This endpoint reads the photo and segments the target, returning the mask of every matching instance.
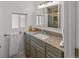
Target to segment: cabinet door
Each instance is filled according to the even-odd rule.
[[[63,58],[64,56],[64,55],[63,51],[59,50],[59,49],[53,46],[46,44],[46,57],[49,57],[49,55],[52,59],[53,57],[56,58]]]
[[[37,52],[36,48],[32,45],[29,46],[31,47],[30,52],[31,53],[30,56],[31,58],[35,58],[37,53]]]
[[[24,46],[26,58],[27,57],[31,56],[30,55],[30,38],[26,37],[26,33],[24,36]]]
[[[29,57],[30,55],[29,50],[29,46],[27,44],[25,47],[25,53],[26,57]]]
[[[48,54],[46,54],[46,58],[54,58],[54,57]]]
[[[35,58],[44,58],[45,56],[45,54],[44,54],[37,49],[39,47],[35,47],[31,45],[31,53],[30,57]]]
[[[32,41],[31,42],[31,57],[36,58],[44,58],[45,56],[45,52],[44,54],[45,50],[44,52],[42,49],[40,49],[38,45]]]
[[[45,58],[45,54],[44,54],[37,49],[36,50],[37,52],[36,57],[39,58]]]
[[[50,52],[47,52],[46,54],[46,58],[59,58],[57,56]]]

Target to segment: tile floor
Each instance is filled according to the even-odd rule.
[[[25,54],[23,53],[25,52],[21,52],[17,55],[12,57],[15,58],[26,58]]]

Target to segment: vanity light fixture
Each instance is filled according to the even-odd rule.
[[[47,1],[43,3],[38,6],[38,8],[45,8],[50,6],[57,5],[59,3],[56,1]]]

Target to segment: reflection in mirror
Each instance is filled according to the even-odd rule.
[[[43,3],[39,4],[38,8],[40,9],[38,10],[43,9],[43,11],[44,19],[42,19],[46,22],[43,22],[46,28],[47,27],[56,28],[60,28],[59,13],[59,2],[53,1],[48,1],[44,2],[41,2]]]
[[[58,24],[59,26],[58,21],[58,5],[55,5],[55,6],[47,8],[48,10],[48,27],[58,28]]]
[[[39,27],[37,26],[42,27],[44,26],[44,12],[43,14],[44,10],[43,8],[39,8],[38,6],[42,3],[44,2],[40,1],[36,1],[35,4],[36,8],[35,9],[35,14],[34,12],[35,16],[35,26]]]

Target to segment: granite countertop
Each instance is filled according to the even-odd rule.
[[[57,48],[64,52],[64,48],[60,47],[59,45],[62,39],[61,37],[51,35],[47,35],[50,37],[46,39],[39,39]],[[39,31],[35,32],[25,32],[28,34],[32,36],[35,36],[33,35],[37,34],[41,32]]]
[[[45,40],[45,42],[59,49],[64,52],[64,48],[60,47],[59,45],[62,39],[62,38],[54,36],[49,35],[51,36]]]

